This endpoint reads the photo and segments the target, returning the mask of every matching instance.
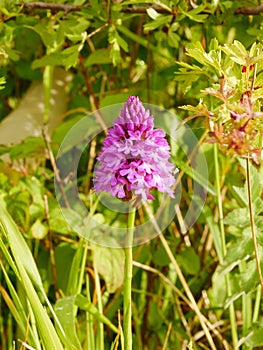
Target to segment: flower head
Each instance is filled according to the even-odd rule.
[[[170,147],[165,137],[165,133],[160,129],[154,129],[154,122],[149,110],[145,110],[144,106],[138,97],[134,96],[130,96],[121,111],[119,117],[114,120],[113,127],[109,129],[108,134],[104,140],[102,150],[98,158],[99,165],[94,174],[94,187],[96,192],[105,191],[110,192],[112,196],[125,199],[130,199],[134,196],[138,202],[140,200],[155,199],[150,192],[154,189],[168,193],[172,198],[174,195],[171,187],[175,184],[175,179],[173,175],[175,168],[173,164],[169,162],[170,152]]]

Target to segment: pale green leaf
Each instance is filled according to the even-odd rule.
[[[94,253],[94,263],[98,271],[105,281],[108,293],[113,293],[123,284],[124,272],[124,252],[121,248],[115,249],[102,246],[98,245],[93,245]],[[115,242],[112,244],[116,244]]]
[[[147,8],[147,10],[146,10],[148,15],[151,19],[156,20],[156,17],[157,19],[160,15],[155,9],[151,8]]]

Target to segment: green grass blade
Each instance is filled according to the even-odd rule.
[[[24,288],[28,298],[34,314],[40,335],[46,350],[52,349],[61,350],[65,350],[61,342],[49,317],[48,316],[46,311],[42,305],[39,298],[29,277],[21,261],[20,262],[20,257],[17,256],[16,259],[19,270],[23,283]]]
[[[33,333],[31,328],[28,323],[27,317],[22,304],[16,291],[4,267],[0,261],[1,267],[12,299],[10,297],[2,286],[0,286],[0,293],[3,297],[16,322],[22,333],[24,339],[28,338],[28,342],[36,349],[42,350],[40,345],[39,340]]]
[[[52,349],[63,350],[62,344],[51,321],[42,305],[40,300],[34,288],[33,284],[43,292],[44,288],[43,288],[41,279],[36,265],[30,250],[13,220],[1,202],[0,203],[0,226],[8,241],[19,273],[20,279],[26,293],[35,317],[41,338],[47,350]]]
[[[10,245],[14,258],[19,255],[21,263],[25,269],[31,280],[34,284],[36,286],[41,290],[43,288],[41,279],[36,265],[30,250],[23,237],[17,227],[15,223],[7,211],[4,206],[0,200],[0,226],[5,234]]]
[[[75,298],[74,296],[72,297],[67,297],[59,299],[56,303],[55,307],[55,311],[58,318],[62,326],[67,338],[71,343],[71,349],[74,350],[81,350],[81,345],[77,336],[77,334],[75,324],[75,305],[74,300],[75,302]]]

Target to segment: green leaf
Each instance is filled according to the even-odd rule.
[[[76,246],[65,242],[59,244],[55,249],[54,253],[56,266],[57,278],[57,288],[61,290],[67,294],[72,294],[67,292],[67,286],[69,285],[73,288],[74,284],[70,278],[74,270],[76,280],[78,281],[80,275],[75,272],[80,270],[80,265],[76,266],[74,263],[75,253],[77,251]]]
[[[41,338],[46,348],[49,349],[55,348],[57,350],[65,350],[61,342],[47,313],[42,304],[24,267],[19,257],[17,255],[16,260],[23,284],[25,290],[33,311]]]
[[[151,22],[144,25],[144,29],[145,31],[149,31],[154,30],[160,27],[164,27],[162,26],[167,25],[171,22],[172,18],[172,15],[159,15],[155,20]]]
[[[231,245],[227,250],[227,252],[222,265],[219,271],[225,274],[229,272],[235,268],[242,261],[246,260],[250,257],[253,252],[254,248],[253,247],[253,242],[250,236],[245,236],[237,242]]]
[[[249,225],[250,225],[249,213],[248,208],[238,208],[233,210],[225,216],[224,221],[225,224],[230,225],[234,225],[238,227],[242,227],[243,228]]]
[[[62,326],[67,338],[71,345],[71,349],[74,350],[81,350],[81,345],[79,340],[77,336],[75,321],[75,296],[70,296],[72,297],[68,297],[62,298],[58,300],[57,301],[55,305],[55,311],[60,322]]]
[[[124,272],[124,252],[122,248],[115,249],[102,246],[98,245],[93,245],[94,253],[94,264],[98,271],[105,281],[108,293],[113,293],[123,284]],[[116,245],[116,242],[113,243],[113,247],[115,243]]]
[[[40,157],[41,154],[43,158],[44,156],[44,148],[45,148],[43,139],[39,137],[27,137],[22,143],[12,146],[9,153],[11,159],[32,158]]]
[[[160,15],[155,9],[151,8],[147,8],[146,11],[148,15],[151,19],[156,20],[156,17],[157,19]]]
[[[185,249],[180,251],[178,255],[177,253],[177,259],[179,263],[180,263],[187,273],[192,274],[190,275],[195,275],[199,272],[200,268],[200,258],[196,253],[192,247],[186,247]]]
[[[32,67],[34,69],[39,68],[47,66],[59,66],[63,65],[66,69],[77,66],[79,53],[80,52],[83,46],[82,44],[78,44],[70,47],[66,49],[61,52],[53,52],[34,61],[33,60]]]
[[[48,226],[46,224],[42,223],[40,219],[37,219],[31,227],[30,232],[32,238],[40,240],[44,238],[48,233]]]
[[[208,225],[210,231],[213,238],[216,251],[217,255],[219,259],[219,263],[223,261],[222,247],[222,245],[220,237],[220,232],[219,228],[218,223],[215,222],[214,216],[212,211],[210,207],[206,206],[205,207],[203,213],[203,214]]]
[[[263,333],[262,331],[263,327],[263,323],[262,321],[252,325],[254,326],[250,329],[249,330],[249,335],[246,339],[245,344],[249,347],[255,348],[258,347],[262,347],[263,345]]]
[[[69,295],[74,295],[78,293],[79,274],[76,274],[76,271],[80,271],[83,257],[84,249],[83,244],[79,244],[72,259],[70,266],[70,270],[68,272],[68,277],[66,281],[63,282],[66,282],[66,294]]]
[[[199,13],[206,9],[206,5],[201,5],[189,11],[183,11],[181,7],[180,9],[180,13],[181,12],[186,16],[193,21],[202,23],[207,19],[208,15],[209,14],[203,14]]]
[[[221,68],[219,60],[220,56],[214,54],[216,53],[212,51],[210,53],[206,53],[203,48],[201,44],[199,42],[196,44],[190,44],[186,47],[187,55],[193,58],[199,62],[203,65],[212,67],[217,70],[217,72],[221,73]]]
[[[222,47],[222,51],[224,51],[226,55],[230,56],[230,59],[237,63],[241,65],[246,66],[251,64],[248,60],[249,56],[248,53],[242,43],[236,40],[235,40],[233,44],[226,44]]]
[[[6,200],[7,208],[9,212],[12,216],[16,223],[18,225],[24,229],[26,230],[28,229],[29,221],[29,206],[31,201],[31,197],[29,193],[25,190],[18,187],[14,187],[9,193],[9,196],[6,196]]]
[[[72,229],[68,223],[65,219],[62,213],[60,208],[56,207],[50,210],[49,226],[51,231],[56,232],[62,234],[68,234],[72,233]]]
[[[85,66],[88,67],[94,65],[104,64],[108,64],[112,63],[112,61],[110,55],[110,50],[106,49],[98,49],[89,55],[85,62]]]
[[[56,32],[51,25],[48,25],[39,21],[39,23],[33,26],[26,25],[25,27],[30,29],[34,31],[39,34],[44,44],[48,49],[48,51],[57,49],[62,46],[64,39],[64,33],[63,35],[61,30],[61,32]]]
[[[257,270],[255,258],[247,263],[246,271],[242,273],[241,272],[241,277],[240,281],[241,285],[241,289],[246,293],[248,293],[255,289],[259,283],[259,278]],[[261,267],[261,272],[263,267],[263,262],[260,263]]]
[[[180,40],[180,36],[177,34],[173,32],[169,31],[168,34],[168,44],[172,47],[178,48]]]
[[[156,249],[152,254],[152,261],[153,261],[155,265],[163,267],[164,266],[168,266],[170,263],[170,259],[167,254],[167,253],[164,248],[163,245],[158,245]]]
[[[117,327],[105,316],[99,312],[95,305],[90,302],[87,298],[81,295],[76,295],[75,300],[75,305],[79,307],[79,308],[88,312],[94,316],[97,320],[103,323],[116,333],[118,333],[119,332]]]
[[[38,288],[38,290],[43,292],[43,285],[34,260],[30,250],[27,245],[17,227],[0,200],[0,226],[10,245],[19,273],[20,278],[35,316],[40,334],[43,342],[48,349],[54,348],[63,350],[62,345],[46,312],[41,303],[32,283]]]

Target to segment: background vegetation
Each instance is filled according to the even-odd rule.
[[[192,199],[193,173],[184,154],[177,147],[172,148],[171,160],[179,167],[182,186],[182,198],[173,222],[155,239],[134,248],[133,306],[133,349],[259,349],[263,347],[262,291],[263,250],[262,197],[263,172],[261,164],[262,134],[262,84],[263,80],[262,21],[263,6],[256,1],[189,1],[183,0],[141,1],[85,1],[27,2],[0,0],[0,168],[0,224],[1,230],[0,349],[85,349],[92,350],[123,349],[122,320],[123,251],[92,244],[77,235],[63,218],[54,192],[54,178],[58,176],[55,158],[64,136],[82,117],[100,108],[125,101],[129,95],[138,95],[142,101],[163,107],[171,111],[189,125],[199,142],[208,164],[209,182],[206,203],[199,218],[188,231],[182,230],[182,220]],[[78,184],[81,198],[90,210],[107,222],[120,220],[96,205],[92,188],[92,170],[103,139],[101,135],[88,144],[78,166]],[[136,221],[143,220],[145,213],[141,212]],[[157,208],[160,204],[158,197],[155,202]]]

